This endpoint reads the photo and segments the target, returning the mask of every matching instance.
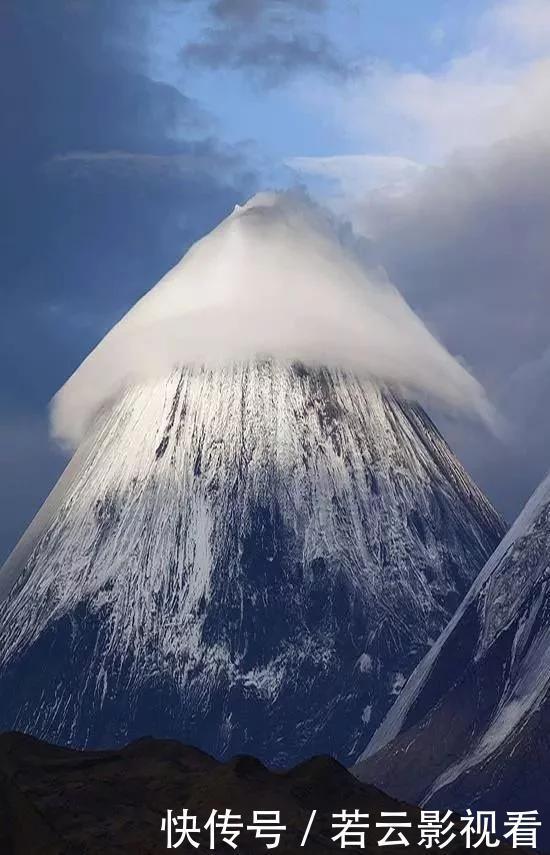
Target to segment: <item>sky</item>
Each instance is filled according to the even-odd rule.
[[[0,5],[0,107],[4,119],[0,163],[3,194],[0,237],[4,267],[0,321],[0,558],[9,552],[52,486],[68,458],[49,436],[48,401],[112,326],[203,235],[259,189],[302,188],[367,241],[371,255],[442,344],[482,383],[507,427],[499,438],[480,425],[433,413],[451,445],[500,512],[511,521],[550,465],[546,439],[550,432],[550,241],[550,3],[546,0],[423,0],[142,0],[6,0]]]

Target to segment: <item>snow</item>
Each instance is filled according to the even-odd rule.
[[[401,673],[396,673],[393,677],[391,692],[394,695],[398,695],[401,691],[404,685],[405,685],[406,679],[405,675]]]
[[[442,626],[501,533],[501,523],[420,408],[399,400],[390,390],[340,370],[307,371],[300,365],[267,360],[173,371],[168,378],[135,385],[98,416],[60,482],[0,574],[3,603],[0,613],[0,690],[15,706],[19,692],[42,692],[36,716],[29,699],[17,714],[17,725],[62,743],[96,744],[114,701],[124,710],[119,732],[130,738],[141,695],[152,685],[158,698],[166,686],[166,720],[155,719],[154,732],[177,729],[210,751],[250,750],[273,759],[274,746],[297,744],[293,751],[329,750],[348,760],[362,715],[364,731],[357,750],[362,750],[408,674]],[[25,657],[40,656],[44,640],[56,635],[66,619],[72,623],[71,636],[53,662],[35,664],[34,673],[48,672],[44,687],[6,684]],[[233,709],[246,718],[250,744],[242,745],[243,731],[226,717]],[[0,714],[0,726],[13,726],[9,703]],[[95,627],[91,642],[84,632],[82,621]],[[417,516],[423,520],[423,532],[408,522]]]
[[[368,725],[370,721],[372,713],[372,705],[367,705],[364,709],[362,713],[361,719],[364,725]]]
[[[525,579],[525,569],[520,562],[505,562],[506,557],[512,555],[516,544],[520,539],[528,537],[541,512],[550,502],[550,474],[540,485],[475,580],[471,588],[446,628],[410,677],[404,689],[374,734],[365,751],[358,759],[358,764],[381,749],[400,733],[409,711],[420,694],[439,656],[444,655],[445,646],[471,605],[479,600],[488,604],[485,616],[484,638],[478,650],[478,655],[482,655],[488,644],[511,620],[518,606],[517,596],[509,597],[506,613],[501,612],[501,602],[495,594],[488,595],[488,588],[496,583],[501,591],[509,587],[512,578],[517,578],[512,590],[520,588],[525,592],[533,581]],[[499,613],[498,621],[493,617]],[[501,735],[506,732],[501,728]]]
[[[373,664],[372,657],[368,653],[364,653],[358,658],[358,663],[361,673],[368,673],[372,670]]]
[[[519,679],[513,686],[507,686],[495,713],[489,720],[478,741],[474,743],[459,761],[450,765],[432,784],[423,801],[428,802],[436,792],[456,780],[469,769],[482,763],[499,750],[510,736],[517,735],[518,729],[524,725],[527,717],[537,711],[539,703],[547,696],[550,684],[550,626],[535,642],[522,667]]]
[[[449,644],[461,636],[461,622],[467,610],[475,609],[481,620],[480,630],[475,642],[471,665],[461,667],[473,668],[493,681],[490,697],[496,693],[497,701],[492,705],[480,703],[484,715],[472,724],[470,741],[464,744],[462,752],[427,788],[422,799],[423,804],[433,803],[435,795],[445,789],[446,799],[454,784],[460,788],[467,772],[475,767],[479,768],[498,757],[502,758],[502,775],[506,781],[507,758],[521,745],[522,733],[528,726],[534,715],[550,698],[550,628],[547,615],[550,575],[548,556],[550,552],[550,475],[537,489],[512,527],[480,573],[449,625],[411,676],[405,688],[377,730],[357,765],[359,773],[361,761],[382,748],[401,732],[415,701],[419,697],[434,666],[446,657]],[[509,641],[494,648],[505,631]],[[459,681],[462,672],[448,675],[451,681]],[[500,652],[501,659],[495,663],[493,648]],[[485,672],[485,658],[488,654],[492,657]],[[467,778],[472,787],[479,775]],[[435,709],[438,702],[437,697],[432,700]]]

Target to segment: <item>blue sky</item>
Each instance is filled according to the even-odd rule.
[[[9,551],[51,487],[67,458],[48,438],[48,400],[116,320],[178,260],[190,244],[258,189],[300,184],[371,243],[372,255],[443,343],[472,369],[504,416],[506,440],[496,439],[475,426],[444,422],[444,430],[470,470],[500,510],[511,519],[550,464],[546,441],[550,426],[550,346],[545,322],[550,308],[548,231],[550,224],[550,4],[545,0],[422,0],[154,0],[50,0],[8,0],[0,53],[0,105],[6,121],[1,145],[3,308],[0,318],[0,502],[0,557]]]
[[[292,76],[266,88],[251,69],[224,69],[222,82],[218,69],[193,67],[191,74],[181,59],[181,51],[187,40],[200,39],[205,25],[204,4],[180,3],[176,2],[155,8],[150,17],[149,63],[151,75],[176,86],[185,86],[185,91],[209,111],[222,138],[232,143],[251,140],[273,168],[290,157],[307,155],[350,154],[364,151],[364,141],[346,128],[323,117],[316,108],[302,97],[302,90],[323,80],[323,70],[313,69],[301,74],[298,81]],[[421,3],[411,3],[406,0],[346,0],[346,2],[326,4],[324,15],[316,16],[315,25],[331,42],[349,68],[381,64],[400,70],[417,69],[430,73],[440,68],[455,54],[459,54],[467,48],[472,30],[487,4],[482,0],[465,0],[459,4],[445,0],[427,0]],[[391,152],[395,144],[388,138],[383,147]]]

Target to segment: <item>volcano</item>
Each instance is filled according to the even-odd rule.
[[[87,748],[120,745],[145,734],[181,739],[221,758],[246,751],[271,764],[288,765],[316,753],[330,753],[348,764],[359,756],[411,672],[448,621],[505,531],[502,521],[467,474],[410,390],[415,368],[433,385],[432,372],[419,370],[433,353],[447,394],[478,396],[475,382],[431,337],[391,288],[353,291],[360,267],[321,229],[297,227],[296,216],[270,201],[232,215],[215,238],[199,245],[99,345],[55,400],[54,426],[77,447],[65,472],[0,573],[0,728],[25,731],[57,743]],[[366,293],[370,293],[372,362],[378,370],[360,370],[358,333]],[[380,332],[394,322],[399,359],[381,353]],[[311,304],[303,286],[310,267],[321,298]],[[274,280],[282,281],[289,297],[283,310],[274,301]],[[262,260],[273,263],[265,288]],[[215,350],[215,359],[204,361],[205,342]],[[343,335],[336,349],[331,319]],[[343,312],[338,288],[352,301]],[[250,286],[250,301],[243,299],[242,281]]]

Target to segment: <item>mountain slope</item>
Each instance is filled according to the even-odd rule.
[[[58,742],[82,746],[115,745],[145,733],[180,737],[222,757],[246,749],[274,763],[288,763],[315,752],[331,752],[348,763],[361,751],[407,677],[447,621],[502,534],[502,524],[421,408],[350,374],[267,360],[175,371],[168,379],[131,388],[99,416],[53,493],[0,574],[0,728],[18,728]]]
[[[376,733],[355,771],[364,780],[392,782],[392,791],[435,805],[445,803],[455,807],[520,809],[537,808],[550,818],[550,728],[550,476],[536,492],[478,577],[447,629],[412,675],[403,692]],[[548,829],[544,840],[550,842]]]

